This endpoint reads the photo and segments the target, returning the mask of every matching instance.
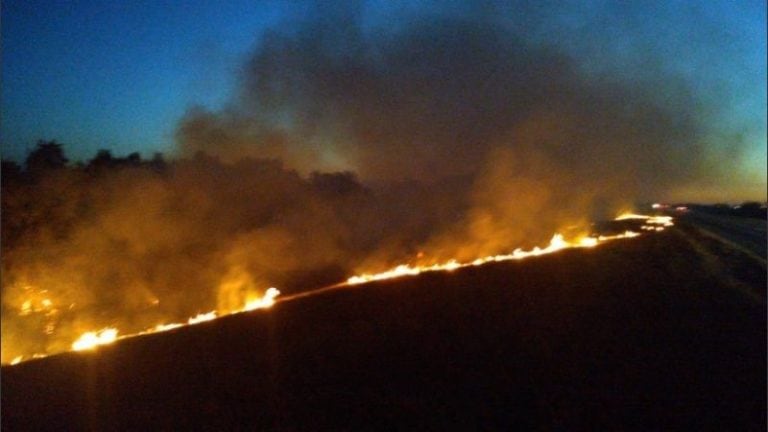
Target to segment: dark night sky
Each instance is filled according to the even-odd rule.
[[[225,2],[197,1],[75,1],[9,0],[2,2],[2,126],[0,136],[3,157],[21,160],[38,139],[55,139],[65,144],[71,159],[88,159],[101,147],[120,155],[138,150],[148,157],[155,151],[174,152],[174,132],[181,117],[192,104],[219,110],[234,93],[243,59],[257,46],[264,31],[270,28],[289,28],[314,10],[303,2],[229,0]],[[631,7],[608,1],[575,2],[568,6],[545,2],[524,6],[531,19],[547,16],[541,35],[531,35],[545,42],[553,41],[574,55],[590,59],[583,67],[631,76],[638,63],[638,52],[649,51],[664,61],[664,67],[683,77],[704,100],[715,101],[719,111],[709,119],[717,133],[716,145],[739,147],[743,170],[733,176],[742,196],[757,199],[765,198],[766,170],[766,2],[720,0],[693,5],[689,2],[643,2]],[[441,3],[441,11],[429,5],[414,6],[407,2],[366,2],[364,10],[370,29],[386,28],[405,7],[414,16],[463,11],[461,2]],[[521,8],[502,6],[506,13],[515,14]]]

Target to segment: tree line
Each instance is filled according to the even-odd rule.
[[[70,167],[70,160],[66,155],[62,144],[54,140],[49,141],[39,140],[35,148],[29,152],[22,167],[15,161],[2,159],[2,179],[4,183],[22,180],[31,180],[55,171],[66,168],[73,168],[89,173],[97,173],[110,170],[129,167],[134,168],[148,168],[160,171],[166,168],[167,163],[162,152],[156,152],[152,159],[144,160],[138,152],[131,153],[124,157],[115,157],[110,150],[102,149],[97,152],[95,156],[86,162],[78,162]]]

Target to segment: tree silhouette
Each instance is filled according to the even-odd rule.
[[[49,171],[64,168],[68,162],[61,145],[54,140],[50,141],[39,140],[34,150],[30,152],[26,160],[26,167],[28,172],[33,176],[37,176]]]
[[[139,152],[134,152],[130,154],[126,157],[126,161],[129,166],[133,166],[136,167],[141,166],[142,160]]]
[[[102,149],[97,152],[94,158],[91,159],[88,164],[88,169],[92,170],[99,171],[103,169],[112,167],[114,164],[114,158],[112,155],[110,150]]]
[[[162,152],[155,152],[153,157],[150,163],[151,168],[158,172],[164,171],[167,167],[167,163]]]
[[[21,168],[16,162],[9,160],[2,159],[1,163],[0,174],[3,177],[0,181],[0,185],[8,185],[11,183],[18,181],[21,177]]]

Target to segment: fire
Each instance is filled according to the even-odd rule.
[[[32,359],[44,358],[46,355],[36,353],[27,358],[21,355],[15,357],[11,360],[10,365],[15,365],[27,360]]]
[[[216,318],[217,318],[217,312],[215,311],[210,311],[212,312],[205,313],[201,313],[195,316],[196,317],[189,318],[187,323],[190,325],[196,324],[201,322],[210,321]]]
[[[650,216],[628,213],[624,213],[616,218],[617,221],[628,220],[641,220],[645,222],[641,227],[642,230],[652,232],[658,232],[662,231],[666,228],[674,225],[672,216]]]
[[[268,288],[263,297],[248,301],[242,311],[249,311],[259,309],[264,309],[272,307],[275,303],[275,298],[280,294],[279,290],[273,287]]]
[[[46,297],[40,298],[40,294],[44,295],[48,290],[37,291],[28,286],[24,289],[30,292],[32,297],[25,299],[19,308],[19,316],[25,316],[34,313],[44,313],[47,317],[55,314],[59,311],[54,308],[54,304],[52,300]]]
[[[263,296],[246,302],[243,308],[232,313],[219,315],[218,311],[212,311],[205,313],[200,313],[194,317],[190,317],[185,323],[171,323],[159,324],[149,329],[133,334],[124,335],[119,337],[117,328],[108,328],[97,331],[92,331],[84,333],[71,345],[73,351],[90,350],[102,345],[107,345],[119,340],[137,336],[167,331],[185,326],[193,325],[204,322],[211,321],[221,316],[229,315],[259,309],[266,309],[272,307],[275,303],[276,297],[280,295],[280,291],[273,287],[269,287]],[[22,361],[24,357],[20,356],[13,359],[11,364],[15,364]]]
[[[96,332],[86,332],[72,344],[72,349],[75,351],[87,350],[96,348],[98,346],[112,343],[117,340],[118,330],[114,328],[106,328]]]
[[[660,225],[665,227],[674,226],[673,219],[671,216],[651,216],[641,215],[629,213],[625,213],[620,215],[615,219],[616,221],[631,220],[644,220],[648,224],[656,225]]]
[[[522,259],[554,253],[566,249],[596,247],[605,242],[621,239],[638,237],[640,233],[632,231],[627,231],[614,235],[585,236],[568,241],[562,234],[555,234],[546,247],[535,247],[529,250],[517,249],[508,254],[495,255],[478,258],[467,262],[460,262],[454,259],[441,263],[426,265],[401,264],[391,269],[378,273],[366,273],[349,277],[345,282],[333,286],[357,285],[369,282],[417,275],[424,272],[449,271],[471,266],[479,266],[487,263]],[[91,350],[103,345],[107,345],[119,340],[136,336],[161,332],[214,320],[220,317],[260,309],[267,309],[275,305],[280,292],[277,288],[269,287],[261,297],[248,299],[240,310],[220,312],[216,310],[199,314],[186,320],[187,322],[163,323],[136,333],[118,336],[118,329],[111,327],[96,331],[85,332],[70,345],[73,351]],[[672,216],[650,216],[628,213],[617,216],[616,221],[634,220],[643,221],[642,230],[657,232],[674,225]],[[38,301],[28,300],[24,301],[19,308],[19,314],[24,315],[39,311],[48,314],[55,313],[52,302],[48,297]],[[9,363],[13,365],[29,359],[23,356],[17,356]],[[42,358],[45,354],[34,354],[28,358]],[[423,258],[423,252],[419,252],[419,258]],[[320,288],[318,292],[325,291]]]
[[[167,331],[184,326],[184,324],[178,323],[171,323],[167,324],[160,324],[147,331],[147,333],[154,333],[158,332]]]
[[[550,254],[564,249],[575,248],[589,248],[597,246],[602,242],[623,238],[634,238],[640,234],[632,231],[626,231],[625,233],[613,236],[583,237],[572,242],[567,240],[559,233],[554,235],[550,241],[549,245],[543,248],[535,247],[530,250],[515,249],[511,254],[496,255],[483,257],[467,262],[459,262],[455,260],[450,260],[444,263],[422,266],[406,264],[399,265],[392,269],[378,273],[356,275],[347,279],[346,284],[353,285],[374,281],[417,275],[423,272],[442,271],[450,271],[469,266],[479,266],[491,262],[499,262],[513,260],[519,260],[535,256]]]

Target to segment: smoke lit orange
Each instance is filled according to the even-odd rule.
[[[471,266],[479,266],[487,263],[517,260],[554,253],[564,249],[583,248],[591,248],[612,240],[638,237],[640,233],[632,231],[626,231],[620,234],[604,236],[586,236],[568,241],[560,234],[555,234],[545,248],[538,247],[528,250],[517,249],[509,254],[495,255],[478,258],[467,262],[460,262],[454,259],[439,264],[421,265],[401,264],[389,270],[377,273],[366,273],[349,277],[346,281],[338,286],[363,284],[369,282],[417,275],[424,272],[449,271]],[[123,339],[148,334],[157,333],[213,320],[219,317],[260,309],[268,309],[275,304],[280,293],[278,289],[271,287],[260,297],[249,299],[241,309],[222,313],[215,311],[200,313],[182,323],[162,323],[137,333],[120,336],[117,328],[111,327],[84,333],[71,344],[71,350],[76,351],[91,350]],[[643,221],[642,229],[648,231],[661,231],[666,227],[673,226],[673,218],[668,216],[650,216],[627,213],[617,216],[616,221],[631,220]],[[52,302],[48,298],[36,301],[25,301],[20,310],[21,315],[28,314],[30,310],[47,309],[52,307]],[[9,363],[14,365],[26,360],[46,356],[42,354],[36,354],[29,357],[17,356]]]

